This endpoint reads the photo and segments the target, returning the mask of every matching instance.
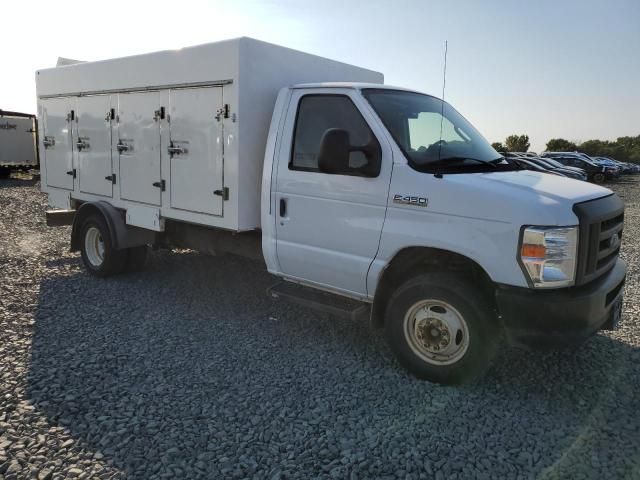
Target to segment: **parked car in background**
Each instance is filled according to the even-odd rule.
[[[541,154],[541,158],[552,158],[566,166],[577,167],[587,172],[588,180],[597,183],[602,183],[609,178],[614,177],[614,168],[602,166],[595,163],[586,155],[575,152],[545,152]]]
[[[577,176],[571,178],[577,178],[586,182],[588,179],[587,173],[582,169],[578,167],[566,166],[559,162],[553,158],[549,157],[541,158],[543,157],[537,157],[546,162],[558,168],[561,168],[568,171],[572,172]]]
[[[599,157],[591,157],[591,160],[597,165],[602,166],[609,170],[613,178],[619,177],[623,170],[622,166],[616,162],[608,159],[602,159]]]
[[[560,176],[566,176],[561,173],[556,172],[549,169],[532,161],[528,158],[522,157],[515,155],[509,156],[508,153],[506,157],[505,155],[505,160],[511,165],[513,165],[523,169]]]
[[[549,160],[551,159],[544,159],[540,157],[535,156],[528,156],[530,157],[525,157],[525,159],[551,171],[552,172],[571,178],[581,180],[587,180],[587,175],[583,172],[577,171],[568,167],[566,167],[558,162],[557,164],[552,164]]]
[[[505,157],[508,161],[512,160],[508,163],[514,164],[526,169],[538,171],[542,171],[580,180],[588,180],[585,172],[578,168],[566,167],[558,162],[552,163],[550,158],[543,159],[533,152],[505,152]],[[535,166],[540,168],[543,170],[532,168]]]

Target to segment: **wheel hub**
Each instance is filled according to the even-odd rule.
[[[469,333],[467,324],[460,312],[453,305],[441,300],[432,299],[418,301],[408,310],[404,320],[404,329],[407,340],[414,352],[427,362],[438,365],[448,365],[456,362],[463,357],[469,347]]]
[[[416,327],[416,335],[426,349],[437,352],[448,346],[451,340],[451,336],[448,327],[436,318],[427,318],[418,321]]]

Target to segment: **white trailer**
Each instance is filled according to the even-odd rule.
[[[9,174],[12,169],[19,169],[24,170],[38,168],[38,156],[36,138],[36,119],[35,115],[17,112],[12,112],[0,110],[0,176],[5,176]]]
[[[72,224],[71,250],[80,250],[87,271],[102,277],[142,267],[148,247],[187,246],[203,252],[231,252],[262,260],[270,273],[282,280],[269,293],[330,313],[353,318],[366,314],[374,326],[384,327],[387,340],[402,364],[419,377],[443,383],[458,383],[484,371],[505,338],[512,344],[543,345],[578,342],[602,328],[614,329],[620,319],[626,267],[619,255],[625,205],[611,190],[572,179],[523,170],[506,163],[469,122],[444,101],[416,91],[383,85],[380,73],[244,38],[209,45],[119,59],[62,66],[37,72],[43,187],[56,211],[48,212],[48,224]]]

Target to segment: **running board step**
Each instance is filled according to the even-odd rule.
[[[283,281],[272,286],[267,289],[267,295],[276,299],[280,299],[339,317],[354,320],[364,319],[368,318],[370,310],[370,304],[335,294],[300,285],[290,282]]]

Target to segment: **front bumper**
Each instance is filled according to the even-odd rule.
[[[557,290],[536,290],[525,288],[502,286],[496,291],[496,299],[507,337],[510,343],[535,347],[556,346],[566,344],[579,343],[599,330],[612,328],[612,308],[622,296],[627,264],[619,258],[613,269],[587,285]]]

